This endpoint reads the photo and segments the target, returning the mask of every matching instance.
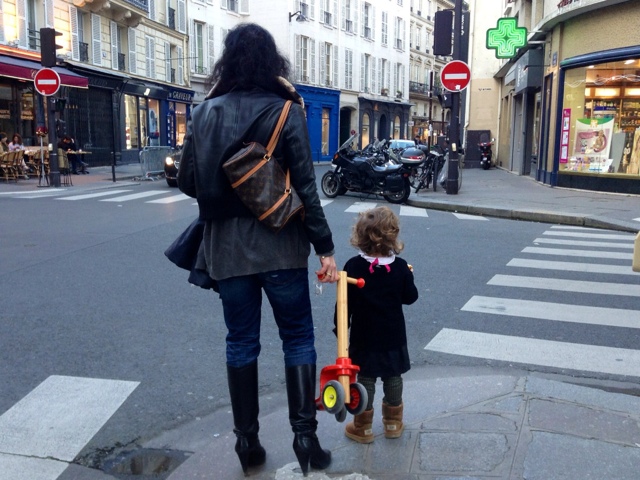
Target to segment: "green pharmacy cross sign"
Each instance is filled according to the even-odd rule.
[[[526,45],[527,29],[523,27],[518,27],[516,18],[504,17],[498,20],[497,27],[487,30],[486,39],[486,45],[487,49],[495,49],[496,58],[505,59],[515,57],[517,49]]]

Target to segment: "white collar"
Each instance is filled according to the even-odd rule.
[[[394,262],[395,258],[395,254],[391,254],[390,256],[384,257],[374,257],[366,255],[364,252],[360,251],[359,253],[361,257],[368,261],[370,263],[375,262],[373,261],[377,260],[379,265],[388,265]]]

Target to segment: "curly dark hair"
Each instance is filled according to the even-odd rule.
[[[283,88],[276,78],[282,77],[288,80],[290,73],[290,63],[288,59],[279,53],[274,38],[267,30],[260,26],[252,23],[241,23],[229,31],[224,41],[224,48],[221,58],[215,63],[212,73],[207,80],[208,87],[216,86],[216,91],[221,94],[229,91],[235,87],[246,89],[258,86],[269,91],[280,92]]]
[[[354,247],[358,248],[367,255],[375,257],[382,257],[400,253],[404,247],[403,243],[398,239],[399,231],[399,220],[392,210],[383,206],[360,212],[352,232],[350,242]]]

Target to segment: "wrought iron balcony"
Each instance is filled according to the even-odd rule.
[[[416,82],[410,81],[409,84],[409,91],[412,93],[422,94],[425,95],[429,95],[430,92],[429,87],[427,84]]]

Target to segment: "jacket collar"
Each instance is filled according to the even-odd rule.
[[[289,99],[299,104],[304,108],[304,101],[302,97],[296,90],[294,86],[287,80],[283,77],[278,77],[278,81],[287,95],[285,98]],[[220,96],[229,92],[225,91],[222,92],[218,82],[217,84],[213,86],[205,98],[206,100]]]

